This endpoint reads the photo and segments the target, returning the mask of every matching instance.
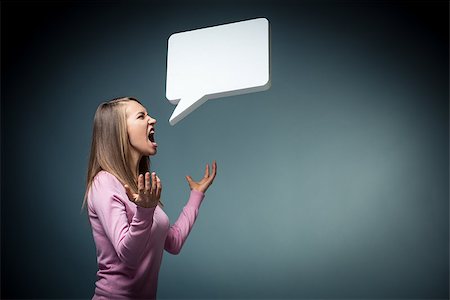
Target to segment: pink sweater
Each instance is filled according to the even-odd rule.
[[[196,219],[200,205],[204,197],[203,193],[193,190],[187,203],[175,224],[171,227],[167,216],[159,206],[155,208],[141,208],[129,200],[123,186],[116,177],[106,171],[102,171],[97,174],[88,195],[88,212],[96,248],[98,267],[96,287],[93,299],[156,299],[158,276],[164,249],[170,253],[175,254],[179,253]]]

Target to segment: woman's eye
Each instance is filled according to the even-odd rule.
[[[145,117],[142,115],[141,115],[137,118],[142,119]]]

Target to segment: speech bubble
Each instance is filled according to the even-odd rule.
[[[174,125],[208,100],[211,99],[267,90],[271,86],[270,71],[270,38],[269,21],[265,18],[258,18],[249,20],[182,32],[172,34],[168,40],[167,63],[166,98],[173,104],[177,105],[169,120],[170,125]]]

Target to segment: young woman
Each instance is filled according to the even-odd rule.
[[[195,221],[205,193],[215,178],[217,166],[214,160],[211,172],[207,163],[204,176],[200,181],[196,182],[190,176],[186,177],[191,190],[189,199],[177,221],[171,226],[160,201],[162,188],[161,181],[155,172],[149,173],[149,156],[157,154],[157,147],[154,138],[156,120],[152,118],[138,100],[127,97],[112,100],[101,104],[95,113],[90,158],[88,168],[86,192],[83,205],[86,205],[96,247],[98,267],[96,287],[93,299],[156,299],[158,275],[164,249],[173,254],[179,253]]]

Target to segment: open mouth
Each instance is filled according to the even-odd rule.
[[[153,130],[152,129],[148,135],[148,139],[153,143],[155,142],[154,135],[155,131]]]
[[[155,142],[155,128],[151,128],[149,133],[148,134],[148,140],[153,143]]]

